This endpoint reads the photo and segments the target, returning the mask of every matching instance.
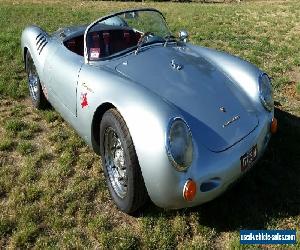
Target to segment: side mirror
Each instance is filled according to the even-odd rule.
[[[179,33],[179,37],[180,41],[187,42],[188,42],[188,36],[189,36],[187,31],[185,30],[181,30]]]

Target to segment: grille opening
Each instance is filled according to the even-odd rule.
[[[43,34],[41,33],[40,32],[38,36],[37,34],[36,40],[38,40],[38,38]]]
[[[214,177],[216,178],[212,178],[207,181],[202,183],[200,186],[200,191],[203,192],[207,192],[212,190],[218,187],[221,183],[221,179],[218,177]]]
[[[36,40],[36,44],[37,50],[39,54],[39,56],[47,44],[48,42],[46,37],[41,33],[38,36],[37,34]]]

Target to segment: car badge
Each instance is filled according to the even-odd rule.
[[[228,120],[228,121],[224,123],[222,127],[224,128],[231,124],[232,123],[240,119],[240,116],[238,115],[236,116],[235,116],[230,120]]]
[[[182,65],[175,62],[175,59],[172,59],[171,62],[171,66],[172,68],[177,70],[181,70],[183,67]]]
[[[220,107],[219,110],[223,112],[227,112],[226,111],[225,107]]]

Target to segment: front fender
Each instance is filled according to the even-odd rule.
[[[162,207],[167,206],[168,202],[161,197],[167,197],[171,200],[177,200],[178,195],[168,180],[172,180],[175,184],[181,181],[181,173],[177,172],[171,165],[166,152],[165,140],[167,127],[169,122],[172,117],[180,115],[179,111],[150,91],[139,85],[114,73],[104,70],[100,71],[99,67],[94,67],[90,65],[84,65],[80,73],[78,85],[78,99],[80,100],[82,95],[86,94],[88,105],[84,107],[81,106],[79,100],[77,116],[78,115],[76,124],[78,132],[82,135],[91,147],[96,151],[93,138],[91,125],[97,109],[101,104],[105,103],[112,104],[120,112],[126,123],[131,135],[139,162],[146,187],[151,200],[157,205]]]
[[[188,44],[187,47],[195,51],[200,55],[210,62],[221,71],[235,84],[247,95],[254,106],[259,112],[265,112],[265,110],[261,103],[259,96],[259,85],[258,81],[259,77],[262,73],[260,69],[254,65],[236,56],[231,55],[227,53],[218,51],[214,49]]]

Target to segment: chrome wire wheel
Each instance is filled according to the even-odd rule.
[[[133,142],[128,128],[121,114],[115,109],[115,108],[111,108],[105,112],[101,120],[99,132],[99,142],[101,157],[101,161],[103,165],[103,169],[111,197],[113,201],[121,211],[128,213],[132,213],[141,207],[147,200],[148,196],[141,171]]]
[[[104,139],[104,148],[105,166],[107,170],[108,176],[112,186],[116,194],[122,199],[126,196],[127,192],[127,185],[128,180],[126,167],[125,162],[125,153],[120,139],[116,133],[113,128],[109,127],[105,130]]]
[[[33,100],[33,101],[37,101],[38,97],[39,89],[39,78],[34,64],[33,60],[31,56],[29,56],[28,59],[27,64],[27,68],[28,82],[30,94]]]

